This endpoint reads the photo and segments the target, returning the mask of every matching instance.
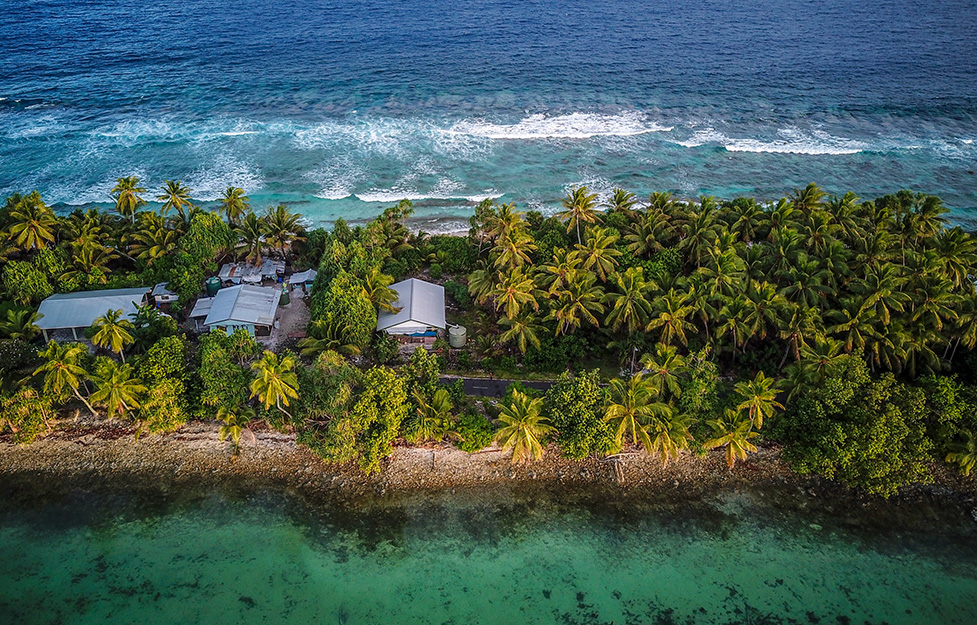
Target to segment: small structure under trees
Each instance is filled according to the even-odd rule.
[[[269,336],[274,323],[281,295],[279,288],[239,285],[219,290],[213,298],[202,298],[198,299],[190,315],[191,319],[197,320],[198,325],[208,330],[222,326],[229,334],[238,329],[243,329],[253,336]],[[202,323],[198,322],[203,317]]]
[[[397,293],[398,299],[392,304],[396,312],[381,311],[378,315],[377,330],[385,332],[402,340],[420,339],[424,342],[433,343],[438,331],[446,329],[445,314],[445,295],[443,286],[412,278],[393,284],[390,288]]]
[[[36,324],[42,331],[45,341],[49,340],[49,333],[58,330],[71,330],[72,340],[78,340],[80,330],[83,335],[84,330],[92,325],[96,319],[103,316],[110,310],[122,310],[122,318],[127,318],[136,313],[137,307],[143,305],[150,291],[149,287],[99,290],[55,294],[42,301],[38,310],[41,316]]]

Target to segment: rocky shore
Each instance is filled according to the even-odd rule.
[[[977,505],[977,479],[962,477],[935,466],[935,483],[914,487],[889,500],[868,496],[818,478],[798,475],[787,466],[776,447],[764,447],[730,471],[718,452],[699,457],[685,452],[679,460],[663,466],[659,459],[642,453],[624,454],[608,459],[566,460],[552,450],[541,461],[519,466],[511,465],[509,453],[491,448],[471,455],[448,446],[397,447],[378,475],[366,476],[353,464],[327,464],[295,442],[295,436],[264,429],[242,437],[241,452],[235,459],[230,442],[218,440],[217,424],[193,422],[173,434],[135,438],[133,430],[120,424],[61,429],[28,446],[16,445],[7,437],[0,437],[0,485],[60,488],[66,485],[148,485],[165,490],[194,486],[215,486],[282,489],[309,499],[364,505],[426,495],[509,491],[523,494],[544,491],[549,495],[579,498],[583,494],[617,501],[654,499],[661,502],[678,503],[714,498],[744,490],[775,498],[781,507],[810,510],[814,514],[842,515],[857,508],[859,520],[872,516],[873,509],[888,520],[900,510],[911,511],[913,519],[961,522]]]

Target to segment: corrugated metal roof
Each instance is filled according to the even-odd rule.
[[[394,284],[390,287],[398,294],[398,299],[392,306],[401,308],[398,313],[379,312],[377,330],[384,330],[408,321],[413,321],[427,326],[445,329],[444,288],[439,285],[412,278]]]
[[[135,315],[137,306],[142,303],[146,295],[150,290],[148,286],[139,288],[115,289],[96,291],[85,291],[52,295],[41,302],[38,312],[43,316],[37,322],[38,327],[45,330],[90,327],[96,319],[111,310],[122,310],[124,316]]]
[[[239,285],[220,290],[212,300],[211,308],[204,322],[205,325],[249,324],[269,326],[273,324],[281,293],[277,288],[262,287],[247,285]]]
[[[168,283],[163,282],[155,285],[152,291],[152,295],[155,297],[166,296],[175,296],[176,294],[168,289]]]
[[[193,318],[206,317],[209,313],[213,304],[214,298],[210,297],[204,297],[197,299],[188,318]]]
[[[297,284],[314,281],[317,276],[317,271],[314,269],[308,269],[304,271],[292,274],[289,278],[289,282],[293,284]]]

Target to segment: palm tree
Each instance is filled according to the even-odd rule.
[[[827,332],[838,337],[842,340],[845,352],[849,354],[853,353],[861,353],[865,346],[867,341],[874,333],[872,322],[874,315],[873,310],[865,306],[865,302],[853,297],[842,299],[839,304],[839,308],[829,312],[838,323],[827,328]]]
[[[961,472],[965,476],[969,476],[971,472],[977,465],[977,437],[969,430],[961,430],[960,433],[964,440],[951,445],[950,450],[946,457],[947,462],[958,464]]]
[[[181,235],[179,231],[160,225],[150,225],[132,234],[133,243],[130,247],[130,251],[136,258],[145,262],[148,267],[158,259],[169,254],[177,249],[179,239]]]
[[[772,418],[776,409],[784,409],[783,405],[776,401],[777,395],[782,391],[777,385],[775,379],[766,377],[760,370],[753,379],[737,383],[733,389],[742,401],[735,407],[739,411],[745,411],[753,424],[758,429],[762,428],[764,418]]]
[[[299,340],[298,346],[301,350],[301,356],[313,358],[323,352],[332,350],[347,356],[358,356],[362,351],[361,347],[348,339],[349,332],[346,326],[342,326],[331,320],[318,319],[313,321],[309,324],[309,336]]]
[[[430,440],[439,441],[450,435],[457,439],[457,433],[452,428],[452,413],[453,405],[450,400],[448,391],[444,389],[437,389],[429,403],[420,392],[414,391],[414,400],[417,405],[416,413],[417,415],[416,428],[408,438],[412,442]]]
[[[775,328],[779,320],[780,312],[785,304],[785,300],[778,292],[775,286],[768,282],[758,282],[754,281],[746,292],[747,315],[746,321],[750,328],[750,335],[765,338],[770,328]]]
[[[717,337],[724,337],[727,333],[732,335],[734,354],[737,349],[741,350],[753,335],[754,329],[752,324],[748,320],[751,308],[746,297],[740,295],[726,301],[719,312],[719,319],[726,321],[719,323],[716,329]]]
[[[568,235],[575,227],[578,240],[578,244],[582,245],[581,223],[590,224],[596,224],[600,219],[600,215],[595,210],[597,203],[597,194],[591,194],[586,186],[573,187],[562,202],[564,209],[555,216],[560,220],[568,223],[567,231]]]
[[[249,199],[243,189],[229,186],[223,193],[219,199],[220,205],[220,211],[227,219],[230,225],[236,225],[239,218],[247,213],[251,212],[250,209]]]
[[[294,242],[305,240],[301,234],[304,229],[300,222],[302,215],[291,213],[284,204],[280,204],[274,208],[270,208],[265,216],[265,231],[268,244],[279,249],[283,259],[285,258],[285,249]]]
[[[135,224],[135,215],[139,208],[147,203],[138,194],[147,192],[145,188],[139,186],[139,181],[138,177],[133,176],[117,178],[117,183],[110,192],[112,198],[115,202],[117,211],[125,218],[129,218],[131,223]]]
[[[843,351],[843,345],[841,341],[825,337],[815,339],[813,348],[805,345],[801,349],[801,355],[800,368],[805,371],[806,378],[820,384],[846,357]]]
[[[803,190],[795,189],[791,199],[795,207],[805,213],[810,213],[822,206],[822,200],[827,194],[814,183],[810,183]]]
[[[544,285],[548,285],[548,290],[551,295],[558,292],[566,287],[577,268],[582,262],[577,251],[572,251],[568,252],[565,248],[554,248],[552,262],[542,267],[543,276],[541,280]]]
[[[393,303],[398,300],[398,293],[389,287],[394,281],[393,277],[381,272],[379,268],[375,266],[371,266],[366,272],[363,277],[362,283],[364,292],[367,298],[378,310],[393,313],[399,312],[400,309],[393,306]]]
[[[186,187],[182,186],[181,181],[177,181],[167,180],[156,199],[163,203],[161,209],[161,213],[165,215],[171,209],[176,211],[182,221],[186,221],[188,209],[193,206],[190,196],[192,190]]]
[[[57,225],[57,219],[52,210],[44,204],[39,193],[35,191],[20,200],[9,213],[9,218],[12,223],[9,229],[9,236],[16,246],[26,251],[33,249],[39,249],[49,243],[53,243],[55,239],[53,228]]]
[[[272,352],[265,350],[262,359],[252,364],[251,368],[256,371],[257,376],[250,385],[251,397],[257,396],[266,409],[273,405],[290,418],[293,418],[283,407],[289,405],[289,398],[298,398],[298,382],[297,375],[293,370],[296,364],[296,359],[291,354],[280,357]]]
[[[647,297],[652,289],[656,288],[655,282],[645,282],[643,268],[639,267],[629,267],[623,274],[619,273],[613,274],[619,293],[608,293],[605,297],[605,302],[612,306],[605,320],[615,332],[622,326],[626,326],[629,335],[646,325],[652,312],[652,306]]]
[[[644,354],[641,358],[642,373],[647,372],[652,384],[658,393],[662,395],[667,391],[677,398],[681,396],[680,378],[688,371],[688,364],[686,358],[678,353],[675,346],[658,343],[655,354]]]
[[[86,242],[80,244],[72,243],[72,253],[69,258],[70,264],[60,276],[61,280],[89,285],[98,284],[105,284],[108,280],[107,275],[113,271],[108,267],[108,263],[117,258],[114,250],[96,243]]]
[[[671,416],[671,407],[667,404],[655,401],[658,395],[652,382],[639,373],[626,380],[616,378],[611,380],[609,397],[605,410],[604,419],[612,425],[616,444],[619,449],[628,444],[636,445],[640,443],[650,454],[652,448],[651,441],[646,430],[647,422],[654,416]]]
[[[6,321],[0,321],[0,333],[11,339],[17,339],[29,341],[33,339],[41,332],[36,323],[43,315],[35,312],[29,309],[8,309],[6,312]]]
[[[245,260],[250,262],[256,266],[261,264],[263,250],[266,247],[265,238],[266,227],[263,219],[259,217],[252,212],[248,212],[241,224],[235,227],[234,230],[240,240],[237,250],[244,253]]]
[[[612,246],[619,239],[619,235],[610,233],[607,229],[595,226],[586,230],[586,245],[577,245],[576,250],[582,262],[582,269],[594,272],[603,283],[618,264],[616,257],[621,256],[621,252]]]
[[[951,229],[943,230],[936,235],[934,245],[937,261],[945,277],[950,280],[953,285],[958,288],[971,284],[970,277],[977,262],[977,241],[958,226]]]
[[[229,439],[233,442],[232,458],[236,458],[240,450],[240,439],[243,432],[250,434],[252,440],[256,441],[254,434],[248,426],[256,417],[255,409],[245,406],[241,406],[235,409],[229,409],[222,405],[215,416],[224,423],[220,427],[218,434],[218,440],[223,441]]]
[[[537,334],[545,329],[536,322],[536,317],[530,313],[523,313],[513,318],[504,318],[500,320],[500,324],[509,328],[500,335],[500,339],[504,342],[510,342],[515,341],[521,353],[526,354],[529,345],[540,348],[540,340]]]
[[[556,335],[567,334],[580,327],[584,322],[595,327],[600,324],[595,314],[602,314],[605,308],[601,303],[604,297],[604,293],[600,286],[596,286],[596,276],[591,272],[574,271],[570,276],[565,290],[560,293],[547,318],[557,320]]]
[[[660,343],[671,344],[677,339],[682,345],[688,345],[686,330],[692,329],[694,325],[685,319],[693,312],[693,307],[687,304],[689,297],[689,293],[678,293],[673,287],[669,292],[655,301],[654,308],[657,314],[646,326],[646,331],[660,330]]]
[[[531,276],[523,273],[523,269],[519,267],[508,273],[503,275],[501,281],[490,294],[496,301],[496,311],[504,308],[506,317],[512,319],[517,316],[524,306],[530,305],[535,311],[540,308],[535,296],[535,284]]]
[[[498,419],[505,425],[496,432],[495,440],[502,442],[502,450],[513,449],[512,462],[516,463],[531,459],[535,460],[541,458],[546,451],[542,441],[545,436],[553,431],[547,420],[541,416],[542,398],[532,398],[517,390],[513,390],[510,401],[504,404]]]
[[[911,301],[911,296],[902,289],[906,281],[899,274],[900,268],[896,265],[887,264],[880,266],[868,266],[863,280],[857,281],[853,286],[854,292],[864,298],[861,306],[873,311],[875,315],[883,324],[891,323],[891,315],[893,311],[901,313],[905,311],[905,305]]]
[[[126,411],[132,409],[140,407],[140,396],[148,391],[139,378],[134,377],[131,365],[118,363],[109,359],[105,359],[97,368],[92,378],[95,385],[95,390],[90,397],[93,402],[102,404],[106,407],[109,418],[117,414],[121,417],[125,416]]]
[[[673,410],[669,410],[668,414],[652,418],[645,428],[651,443],[649,453],[657,453],[662,457],[663,465],[670,459],[677,459],[681,450],[687,448],[689,443],[693,438],[689,430],[689,417],[678,414]]]
[[[76,343],[61,345],[54,341],[50,341],[47,348],[37,354],[46,361],[34,371],[33,376],[44,373],[44,391],[50,395],[57,397],[62,397],[68,389],[88,408],[93,416],[98,416],[87,400],[82,397],[77,389],[87,374],[85,370],[80,364],[81,355],[86,351],[82,344]]]
[[[794,353],[795,361],[799,361],[801,347],[805,345],[808,338],[820,336],[822,323],[817,309],[792,304],[784,308],[784,312],[779,329],[779,337],[788,342],[778,369],[782,369],[790,352]]]
[[[639,203],[634,193],[625,190],[620,188],[614,188],[609,201],[604,205],[611,210],[620,212],[630,219],[634,218],[636,214],[634,208]]]
[[[107,348],[119,355],[123,363],[125,362],[124,347],[134,342],[133,332],[135,328],[131,321],[123,317],[123,313],[121,309],[107,311],[104,315],[96,318],[91,326],[97,329],[92,338],[92,342],[99,347]]]
[[[494,265],[499,270],[507,269],[511,270],[531,262],[529,253],[537,249],[530,234],[522,229],[510,229],[497,239],[496,245],[492,250],[492,254],[495,258]]]
[[[727,408],[722,418],[708,421],[707,424],[713,429],[715,437],[705,442],[702,447],[709,450],[721,447],[726,447],[726,460],[728,465],[731,469],[737,460],[745,461],[748,452],[756,452],[758,448],[749,441],[760,435],[752,430],[753,420],[739,412]]]

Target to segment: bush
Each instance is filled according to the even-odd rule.
[[[471,272],[474,268],[476,260],[476,248],[468,237],[463,237],[444,235],[431,236],[428,244],[431,249],[443,259],[441,263],[443,271],[450,274],[466,274]],[[432,278],[437,279],[433,272],[435,266],[431,265]]]
[[[470,408],[460,415],[458,419],[456,430],[462,438],[456,446],[463,451],[470,453],[478,451],[490,445],[493,438],[493,429],[490,423],[474,408]]]
[[[385,332],[375,333],[370,346],[370,353],[373,361],[377,364],[383,365],[388,364],[395,360],[399,355],[399,344],[397,340]]]
[[[432,280],[440,280],[443,274],[443,268],[441,264],[435,263],[430,266],[429,270],[429,274]]]
[[[456,303],[461,310],[470,310],[473,304],[473,300],[468,289],[467,285],[461,283],[453,280],[448,280],[443,285],[447,296]]]
[[[600,386],[599,370],[587,371],[575,377],[565,371],[554,386],[546,393],[543,414],[557,430],[557,441],[566,457],[573,459],[581,459],[590,455],[610,453],[614,446],[614,438],[609,426],[603,418],[603,409],[607,391]]]

